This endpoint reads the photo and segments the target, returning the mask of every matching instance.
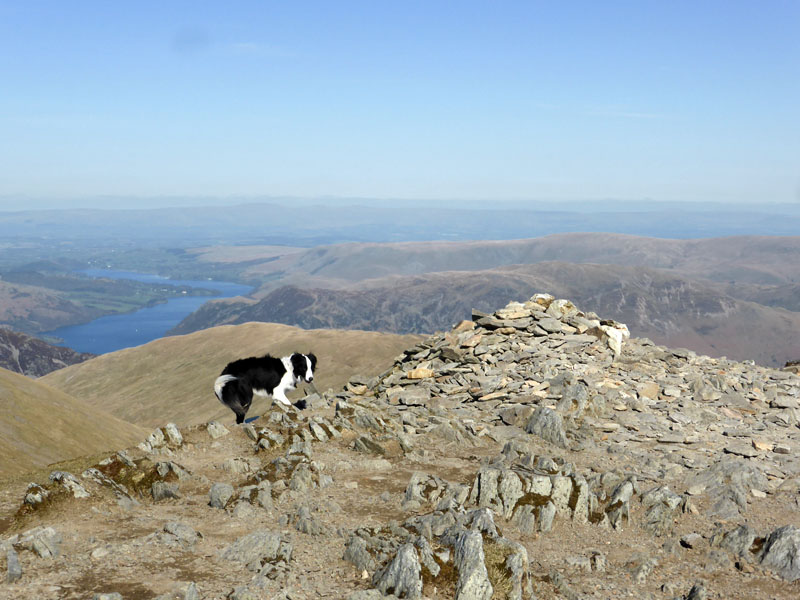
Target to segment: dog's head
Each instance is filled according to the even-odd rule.
[[[312,382],[314,377],[314,371],[316,367],[317,360],[314,354],[305,354],[296,353],[291,356],[291,361],[294,378],[299,381]]]

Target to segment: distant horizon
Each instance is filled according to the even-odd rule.
[[[218,208],[263,204],[290,205],[294,203],[331,207],[340,206],[367,206],[386,209],[408,207],[447,208],[460,208],[474,210],[513,210],[581,212],[605,208],[628,209],[638,211],[649,211],[673,207],[685,209],[707,207],[727,208],[734,210],[751,209],[757,211],[771,211],[782,209],[792,212],[800,211],[800,201],[746,201],[730,202],[707,200],[661,200],[646,198],[532,198],[528,199],[506,198],[404,198],[317,196],[188,196],[182,195],[168,196],[100,195],[81,198],[61,197],[42,197],[19,195],[0,196],[0,212],[91,210],[153,210],[175,208]]]

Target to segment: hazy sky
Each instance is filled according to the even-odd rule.
[[[800,0],[513,2],[363,1],[287,2],[71,1],[3,0],[0,4],[0,196],[76,198],[100,195],[163,196],[345,196],[425,198],[611,198],[772,202],[800,202]]]

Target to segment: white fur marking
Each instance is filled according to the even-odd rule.
[[[233,380],[238,379],[234,376],[230,375],[222,375],[215,380],[214,389],[216,395],[221,402],[223,401],[221,396],[223,387],[229,382]]]
[[[294,389],[296,384],[290,356],[287,356],[280,359],[285,369],[285,371],[279,383],[275,388],[272,393],[273,398],[290,407],[291,403],[286,396],[286,391]]]
[[[313,374],[311,361],[309,357],[305,356],[307,367],[306,375],[305,377],[306,381],[310,381],[309,382],[313,380]]]

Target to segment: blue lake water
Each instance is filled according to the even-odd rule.
[[[59,338],[58,345],[66,346],[80,352],[102,354],[130,347],[141,345],[164,336],[170,329],[209,300],[229,297],[246,294],[253,289],[249,286],[229,282],[211,281],[173,280],[155,275],[115,270],[89,269],[82,272],[92,277],[104,277],[118,279],[129,279],[149,283],[162,283],[171,285],[210,289],[220,291],[219,295],[209,296],[183,296],[169,299],[167,302],[130,313],[105,316],[84,324],[64,327],[41,334],[43,336]]]

